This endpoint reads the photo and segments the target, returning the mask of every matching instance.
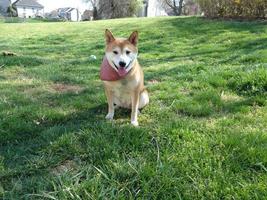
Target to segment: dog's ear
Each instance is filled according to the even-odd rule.
[[[106,44],[108,44],[113,41],[115,40],[115,39],[111,31],[107,29],[105,31]]]
[[[128,39],[134,46],[136,46],[138,42],[138,32],[136,31],[134,31],[130,36]]]

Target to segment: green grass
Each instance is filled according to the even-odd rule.
[[[0,57],[0,197],[4,199],[244,199],[267,199],[267,25],[263,22],[212,21],[194,17],[184,18],[167,17],[161,18],[109,20],[81,23],[52,23],[0,24],[0,51],[11,51],[17,53],[17,57]],[[102,85],[99,79],[99,68],[104,52],[104,31],[108,27],[115,35],[127,37],[134,30],[140,31],[139,60],[144,69],[146,84],[149,90],[151,103],[143,109],[139,119],[140,128],[135,128],[130,125],[130,112],[122,109],[116,110],[114,122],[107,122],[104,118],[107,112],[107,106]],[[90,55],[97,55],[97,61],[90,60]]]
[[[27,18],[23,19],[25,18],[13,17],[4,17],[0,15],[0,23],[35,23],[50,22],[59,22],[59,20],[51,20],[39,18]]]

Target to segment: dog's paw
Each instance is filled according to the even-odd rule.
[[[131,121],[131,124],[136,127],[140,125],[139,124],[138,121]]]
[[[108,120],[113,120],[114,114],[115,113],[108,113],[105,118]]]

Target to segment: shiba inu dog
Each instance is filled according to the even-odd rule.
[[[139,110],[149,103],[149,98],[148,93],[144,86],[144,76],[143,71],[140,66],[137,59],[138,51],[137,45],[138,41],[138,32],[136,31],[132,33],[128,39],[120,38],[115,38],[112,33],[108,30],[105,31],[106,45],[106,49],[104,58],[102,64],[101,63],[100,77],[104,84],[105,92],[107,98],[108,104],[108,113],[105,118],[112,120],[114,116],[115,107],[127,108],[131,109],[131,124],[138,127],[138,119],[137,119]]]

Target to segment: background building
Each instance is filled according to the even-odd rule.
[[[33,18],[37,16],[43,16],[44,14],[44,6],[39,3],[35,0],[18,0],[13,3],[14,6],[17,10],[18,17],[25,18]]]

